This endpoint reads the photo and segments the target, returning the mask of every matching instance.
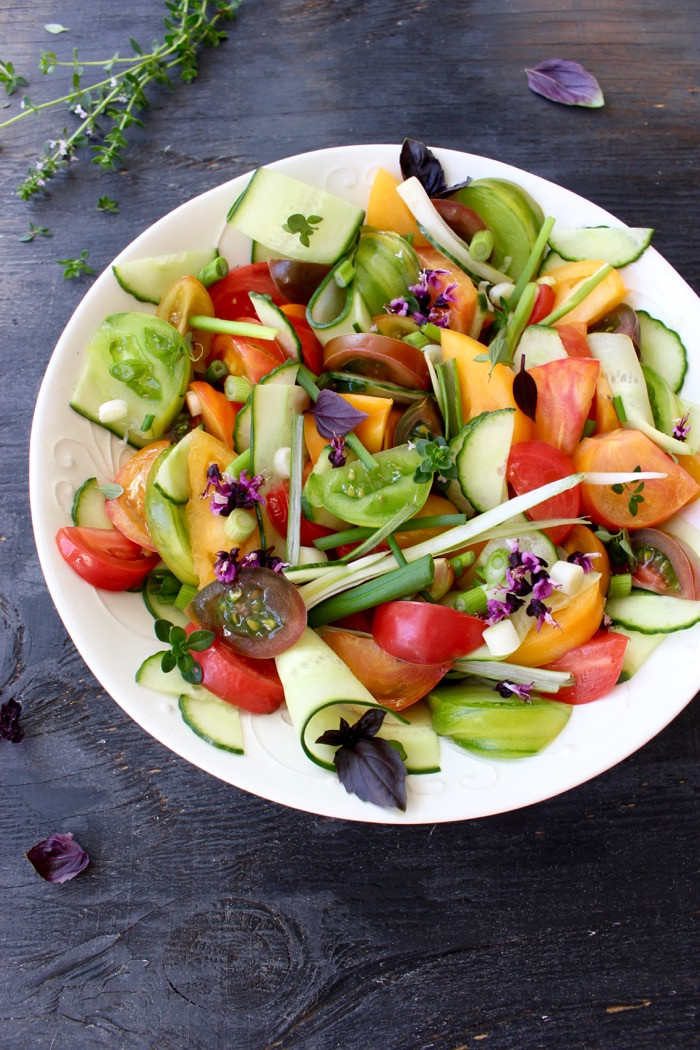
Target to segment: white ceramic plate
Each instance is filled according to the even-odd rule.
[[[441,773],[410,778],[408,812],[384,811],[348,795],[333,775],[319,770],[304,757],[285,713],[256,718],[244,715],[246,756],[233,756],[204,743],[182,722],[175,701],[134,684],[134,673],[144,658],[158,648],[152,621],[139,595],[101,593],[80,580],[58,555],[54,537],[59,528],[69,523],[74,491],[87,477],[96,476],[101,483],[111,480],[126,452],[108,432],[91,424],[68,407],[89,337],[107,314],[123,310],[148,310],[121,290],[109,267],[96,281],[74,313],[53,353],[37,402],[30,447],[31,510],[40,560],[54,603],[79,652],[98,680],[130,717],[164,745],[198,767],[231,784],[278,803],[322,815],[376,823],[430,823],[475,818],[526,806],[563,792],[608,769],[651,739],[690,701],[700,685],[697,651],[700,628],[669,636],[632,682],[616,687],[608,699],[576,708],[564,732],[538,757],[508,762],[478,758],[443,742]],[[700,402],[700,366],[694,349],[700,327],[700,301],[675,270],[652,248],[625,272],[630,304],[647,309],[679,332],[692,356],[684,392]],[[184,204],[147,229],[118,257],[117,262],[219,243],[227,210],[250,178],[243,175]],[[399,146],[367,145],[317,151],[281,161],[271,166],[363,205],[378,165],[398,172]],[[577,195],[524,171],[478,156],[436,149],[449,182],[487,176],[509,177],[527,189],[550,215],[570,225],[620,225],[619,220]],[[232,265],[248,261],[248,244],[227,232],[223,250]],[[700,525],[698,507],[687,512]]]

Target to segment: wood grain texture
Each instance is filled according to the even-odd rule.
[[[0,694],[23,702],[26,737],[21,745],[0,744],[0,887],[0,1049],[45,1050],[57,1046],[127,1050],[367,1050],[534,1050],[651,1050],[697,1046],[698,713],[692,705],[651,743],[602,777],[536,807],[482,821],[414,828],[364,826],[309,816],[262,801],[212,779],[168,752],[128,719],[87,671],[53,609],[35,557],[26,497],[27,447],[35,396],[53,346],[89,281],[66,282],[56,261],[89,247],[91,264],[101,270],[143,228],[182,202],[236,174],[287,154],[350,142],[399,142],[405,135],[506,160],[580,192],[633,225],[654,225],[657,248],[700,292],[700,226],[697,179],[700,138],[699,8],[690,0],[560,0],[246,0],[225,44],[205,56],[195,85],[153,92],[145,129],[133,132],[126,171],[104,175],[84,160],[52,184],[48,197],[24,206],[13,190],[57,124],[27,121],[0,135],[0,263],[2,275],[2,470],[0,474]],[[146,42],[161,32],[161,3],[106,3],[0,0],[0,55],[32,80],[29,92],[36,102],[50,96],[35,72],[40,48],[79,49],[84,59],[125,49],[129,35]],[[556,106],[528,92],[522,68],[556,55],[576,59],[596,73],[607,99],[600,112]],[[23,857],[27,849],[50,832],[71,830],[93,860],[81,877],[61,887],[42,883]],[[19,244],[29,220],[52,228],[53,238]],[[96,212],[102,193],[119,200],[119,216]],[[51,38],[42,26],[58,20],[71,30]]]

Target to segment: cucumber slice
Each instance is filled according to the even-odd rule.
[[[172,600],[164,601],[161,596],[161,589],[165,579],[171,586],[171,596],[179,591],[181,585],[179,579],[164,566],[152,570],[147,576],[142,586],[142,596],[146,607],[155,620],[161,618],[168,620],[175,625],[185,628],[189,624],[189,619],[184,612],[177,608]]]
[[[426,394],[425,390],[412,390],[404,388],[386,381],[340,371],[323,373],[319,380],[318,384],[321,389],[329,388],[341,393],[355,393],[387,398],[391,399],[398,404],[408,405],[425,398]]]
[[[665,379],[649,366],[642,364],[642,370],[646,384],[655,427],[664,433],[671,434],[673,429],[674,421],[684,414],[678,399]]]
[[[165,673],[160,666],[161,654],[156,653],[146,659],[137,670],[135,678],[137,683],[158,692],[178,696],[178,706],[185,722],[198,735],[214,746],[235,753],[244,753],[243,738],[239,711],[236,707],[221,700],[203,686],[187,683],[177,668]]]
[[[700,601],[683,599],[641,591],[633,590],[629,597],[607,601],[605,610],[615,623],[645,635],[666,634],[689,628],[700,621]]]
[[[254,292],[249,292],[249,297],[258,318],[263,325],[277,329],[276,341],[280,344],[289,358],[298,361],[302,361],[302,352],[301,341],[288,317],[284,313],[272,300],[270,296]]]
[[[560,255],[557,252],[550,250],[542,261],[539,272],[539,276],[547,275],[558,267],[565,264],[566,260]]]
[[[653,418],[644,375],[631,338],[623,333],[589,333],[588,341],[592,356],[600,361],[602,373],[609,383],[613,396],[621,398],[625,414],[630,423],[642,421],[649,427],[653,427]]]
[[[456,459],[459,483],[464,496],[475,510],[480,513],[498,506],[507,499],[506,468],[512,440],[515,415],[515,409],[507,408],[483,413],[468,422],[461,447]]]
[[[71,513],[73,523],[77,526],[91,528],[112,529],[113,525],[105,510],[105,497],[95,477],[87,479],[77,490],[74,497]]]
[[[244,745],[240,714],[236,707],[214,696],[207,698],[199,696],[194,697],[185,694],[179,697],[178,706],[184,721],[198,736],[216,748],[235,754],[244,754]]]
[[[678,334],[663,323],[643,310],[637,310],[640,329],[640,361],[650,367],[667,381],[674,393],[678,393],[682,387],[688,365],[687,351]]]
[[[251,248],[251,262],[265,262],[276,257],[276,253],[264,245],[257,241],[253,241]]]
[[[192,439],[195,430],[191,430],[178,443],[171,447],[169,454],[163,461],[157,474],[154,478],[153,483],[158,490],[169,502],[179,505],[185,505],[190,496],[188,462]]]
[[[212,261],[218,254],[216,248],[195,249],[143,259],[133,260],[113,265],[113,273],[122,289],[139,301],[158,304],[169,287],[178,279],[187,275],[197,275],[204,265]]]
[[[255,171],[246,189],[229,213],[229,224],[251,238],[263,244],[279,257],[332,265],[348,250],[355,240],[364,217],[364,210],[323,190],[311,186],[271,168],[261,167]]]
[[[233,433],[234,448],[239,455],[250,448],[251,438],[251,417],[250,413],[251,401],[250,396],[238,413],[235,421]],[[260,380],[259,385],[270,385],[291,386],[295,384],[300,362],[295,360],[290,360],[278,366]]]
[[[335,279],[336,270],[342,266],[346,261],[343,257],[338,264],[323,280],[312,296],[307,307],[306,316],[319,341],[324,345],[333,337],[358,331],[368,331],[372,324],[372,317],[354,281],[342,288]]]
[[[614,621],[611,629],[617,633],[625,635],[629,640],[623,660],[619,681],[627,681],[635,675],[651,654],[661,643],[667,635],[661,633],[651,634],[643,634],[625,627]]]
[[[549,244],[564,260],[576,262],[593,259],[608,263],[616,268],[620,268],[637,260],[650,244],[654,230],[650,228],[608,227],[566,227],[556,224],[549,237]]]
[[[513,364],[514,371],[519,371],[521,359],[525,357],[525,368],[530,368],[564,358],[568,356],[558,332],[554,327],[533,324],[525,328],[514,355]]]
[[[334,747],[316,742],[326,729],[337,729],[341,717],[352,723],[358,719],[366,708],[380,706],[339,657],[310,628],[306,629],[300,640],[290,649],[275,658],[277,669],[284,687],[288,710],[302,747],[310,760],[323,768],[334,771],[333,759]],[[430,716],[421,703],[404,712],[388,714],[378,734],[381,738],[399,741],[406,750],[406,765],[409,773],[424,773],[440,771],[439,742],[431,724]]]

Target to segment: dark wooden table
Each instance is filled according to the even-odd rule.
[[[86,669],[53,608],[34,552],[27,493],[27,447],[35,396],[53,346],[90,280],[66,281],[56,261],[89,250],[89,263],[101,270],[141,230],[184,200],[241,172],[290,153],[350,142],[399,142],[406,135],[512,162],[582,193],[630,224],[656,226],[655,246],[700,291],[700,214],[697,178],[700,140],[699,6],[689,0],[561,0],[246,0],[225,44],[205,55],[195,84],[153,91],[145,128],[132,132],[125,170],[106,175],[83,159],[33,204],[20,203],[13,191],[45,140],[59,132],[64,116],[25,121],[1,134],[2,434],[0,521],[1,698],[21,700],[26,737],[20,745],[0,742],[1,806],[0,1046],[5,1050],[59,1047],[342,1050],[644,1048],[697,1046],[697,863],[698,709],[691,706],[643,750],[592,782],[532,808],[489,819],[428,827],[380,827],[322,819],[268,803],[216,781],[165,750],[126,717]],[[161,3],[0,0],[0,56],[29,78],[33,101],[51,97],[36,68],[41,47],[94,58],[161,35]],[[577,59],[596,74],[606,94],[606,108],[592,111],[554,105],[529,92],[522,69],[554,55]],[[79,878],[60,887],[42,882],[24,858],[27,847],[54,831],[72,831],[91,854],[92,864]],[[19,243],[29,221],[51,228],[54,237]],[[119,201],[118,216],[95,210],[103,193]],[[58,20],[71,31],[53,38],[42,27]]]

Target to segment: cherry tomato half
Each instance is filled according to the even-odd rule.
[[[426,361],[422,351],[408,343],[391,337],[373,333],[357,333],[333,337],[324,347],[324,368],[329,371],[348,371],[393,383],[411,389],[430,389],[430,378]]]
[[[252,660],[236,653],[220,639],[215,639],[209,648],[201,652],[192,652],[193,657],[203,670],[203,685],[222,700],[255,714],[268,714],[278,709],[284,701],[284,692],[273,660]],[[197,629],[193,624],[186,629],[188,634]]]
[[[518,443],[512,446],[507,465],[507,480],[518,495],[528,492],[548,483],[568,476],[576,472],[573,461],[557,448],[543,441],[532,440]],[[580,509],[580,485],[537,505],[525,513],[529,519],[535,521],[551,518],[578,517]],[[554,544],[559,544],[564,540],[572,526],[563,525],[544,530]]]
[[[575,685],[561,688],[556,695],[556,701],[573,705],[588,703],[604,697],[614,686],[619,678],[626,649],[629,641],[628,637],[613,631],[600,630],[587,641],[546,666],[547,670],[568,671],[575,677]]]
[[[547,284],[538,284],[535,300],[530,317],[528,321],[528,325],[537,324],[550,313],[553,307],[555,299],[555,294],[553,288]]]
[[[145,507],[146,484],[150,470],[159,453],[170,444],[166,441],[160,441],[147,446],[134,454],[119,471],[115,481],[123,490],[119,496],[105,501],[105,510],[113,525],[130,540],[142,548],[155,551],[156,547],[150,536],[146,522]]]
[[[212,582],[198,592],[190,607],[190,614],[200,627],[211,630],[233,651],[254,659],[269,659],[292,647],[306,628],[306,611],[304,603],[296,587],[280,573],[262,567],[243,569],[232,583]]]
[[[423,664],[442,664],[465,656],[480,645],[486,625],[485,621],[448,607],[426,602],[410,601],[395,601],[382,604],[375,610],[372,629],[375,642],[389,654],[410,663]]]
[[[124,591],[141,585],[146,575],[160,560],[158,555],[146,555],[141,548],[116,529],[104,529],[70,526],[59,529],[56,538],[57,546],[64,559],[79,576],[94,587],[112,591]]]

